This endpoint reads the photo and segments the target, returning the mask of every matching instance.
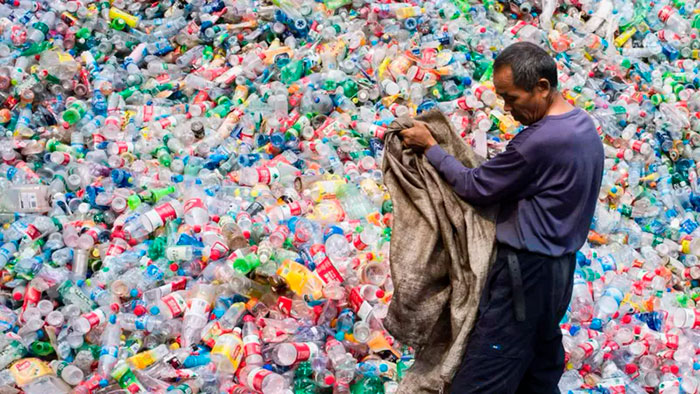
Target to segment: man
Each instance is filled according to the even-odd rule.
[[[559,323],[567,308],[571,295],[576,252],[584,243],[591,223],[601,182],[604,156],[603,147],[592,120],[584,111],[569,104],[557,90],[557,69],[554,60],[542,49],[534,44],[521,41],[504,49],[495,60],[493,80],[497,94],[503,98],[505,110],[526,127],[510,141],[505,151],[476,168],[466,168],[438,145],[425,124],[418,122],[400,133],[405,146],[421,151],[461,198],[474,205],[501,204],[497,222],[497,257],[485,285],[479,307],[479,316],[470,336],[463,362],[451,385],[452,393],[554,393],[564,369],[564,353]]]

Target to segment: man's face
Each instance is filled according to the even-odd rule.
[[[493,80],[496,89],[496,93],[504,99],[504,109],[512,114],[513,118],[524,125],[531,125],[544,117],[551,102],[549,85],[546,79],[542,78],[532,91],[529,92],[521,88],[514,85],[512,71],[510,66],[506,65],[498,68],[494,73]]]

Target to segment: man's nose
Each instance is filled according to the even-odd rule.
[[[504,110],[508,112],[510,112],[512,110],[512,106],[508,104],[504,104]]]

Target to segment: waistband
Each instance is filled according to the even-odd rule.
[[[537,252],[535,252],[523,249],[518,249],[504,243],[497,242],[497,253],[500,254],[504,252],[510,251],[518,255],[524,255],[524,254],[536,256],[540,258],[550,259],[554,260],[562,258],[569,258],[575,256],[575,252],[572,252],[557,256],[554,256]]]

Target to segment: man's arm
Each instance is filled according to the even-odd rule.
[[[424,152],[430,162],[455,190],[456,194],[468,202],[475,205],[487,205],[497,203],[508,197],[515,197],[535,176],[534,166],[526,161],[524,157],[514,148],[509,147],[503,152],[476,168],[467,168],[455,158],[447,153],[438,145],[433,145]]]

